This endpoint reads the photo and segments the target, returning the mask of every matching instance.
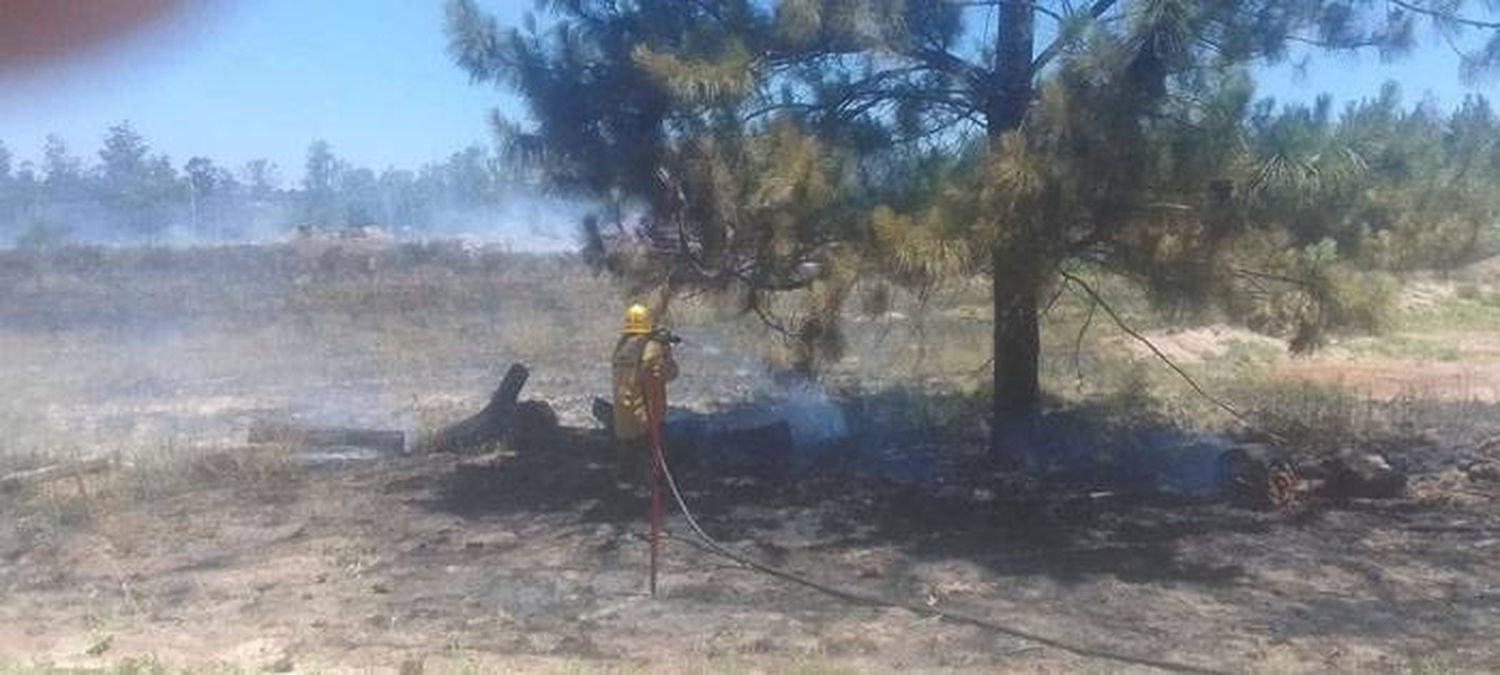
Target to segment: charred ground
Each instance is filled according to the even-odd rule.
[[[672,520],[662,598],[644,598],[644,497],[616,489],[586,415],[587,398],[599,391],[619,293],[569,261],[431,245],[398,247],[256,247],[179,251],[93,249],[0,256],[4,295],[6,471],[106,451],[129,465],[78,490],[68,483],[0,495],[0,669],[56,666],[310,668],[609,670],[1113,670],[1124,667],[912,612],[849,605],[733,566],[690,545],[681,520]],[[1500,668],[1500,575],[1492,563],[1500,542],[1500,488],[1484,467],[1500,459],[1500,411],[1481,394],[1414,390],[1387,402],[1286,381],[1298,367],[1252,344],[1230,343],[1187,366],[1277,421],[1293,415],[1340,441],[1378,450],[1415,476],[1406,498],[1316,506],[1297,516],[1241,510],[1066,476],[1048,482],[990,471],[966,379],[983,364],[984,322],[959,289],[937,309],[863,320],[853,358],[827,380],[864,435],[853,442],[881,446],[898,470],[873,470],[867,461],[826,461],[809,470],[726,470],[682,463],[680,481],[706,528],[735,550],[837,586],[994,621],[1087,646],[1240,671],[1432,671]],[[261,414],[429,431],[479,406],[506,364],[520,359],[534,368],[526,396],[550,401],[571,428],[551,447],[473,457],[420,456],[327,469],[298,465],[284,449],[243,447],[243,424]],[[1066,414],[1105,429],[1225,427],[1109,334],[1049,365]],[[703,412],[732,407],[773,390],[759,363],[775,351],[706,304],[687,304],[673,318],[689,337],[678,401]],[[1494,370],[1482,327],[1445,320],[1459,358],[1480,379]],[[1326,368],[1395,358],[1354,340],[1319,358]],[[1064,307],[1055,316],[1055,344],[1072,347],[1076,328]],[[1141,322],[1168,343],[1183,334],[1142,311]],[[1471,316],[1489,305],[1466,301],[1430,310]],[[938,339],[912,349],[913,322]]]

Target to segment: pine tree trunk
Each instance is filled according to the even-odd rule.
[[[1039,373],[1040,342],[1037,304],[1042,275],[1038,273],[1039,258],[1038,235],[1031,224],[1017,224],[1023,229],[993,251],[993,296],[994,310],[993,355],[992,450],[997,458],[1013,462],[1022,459],[1029,449],[1040,400]],[[994,141],[1020,127],[1032,98],[1033,18],[1032,4],[1025,0],[1008,0],[1001,5],[1000,25],[996,35],[995,79],[986,110],[989,137]]]
[[[994,383],[992,417],[992,446],[998,457],[1017,460],[1029,444],[1029,437],[1040,402],[1039,371],[1040,343],[1037,299],[1038,295],[1037,276],[1032,270],[1034,253],[1025,249],[1010,253],[997,252],[995,257],[996,269],[993,279],[994,328],[992,345]]]

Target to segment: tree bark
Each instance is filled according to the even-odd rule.
[[[523,364],[515,363],[510,366],[486,407],[476,414],[440,430],[424,449],[428,452],[459,452],[471,450],[504,440],[511,431],[520,405],[519,396],[529,376],[529,371]]]
[[[1038,234],[1026,219],[1009,225],[1013,230],[997,244],[993,254],[992,290],[994,309],[993,355],[992,450],[999,459],[1017,460],[1028,450],[1040,401],[1039,372],[1040,341],[1037,303],[1042,276],[1039,272]],[[1033,4],[1024,0],[1008,0],[1001,5],[1000,22],[996,35],[996,61],[986,101],[987,131],[992,143],[1020,127],[1033,96],[1032,63],[1034,45]]]
[[[1040,399],[1039,376],[1040,341],[1037,300],[1038,287],[1033,260],[1022,260],[1035,254],[1029,251],[997,251],[995,258],[997,268],[992,287],[995,321],[993,340],[995,391],[994,411],[997,421],[1018,415],[1024,416],[1035,411]]]

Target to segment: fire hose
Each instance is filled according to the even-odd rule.
[[[1206,667],[1143,656],[1138,656],[1072,643],[977,617],[902,601],[875,594],[827,585],[790,571],[767,564],[728,548],[706,532],[697,520],[678,486],[664,456],[662,423],[665,415],[665,383],[659,381],[650,386],[647,407],[651,432],[652,478],[650,591],[656,595],[659,543],[664,531],[662,524],[661,484],[663,479],[677,507],[698,540],[670,537],[727,559],[744,567],[860,606],[895,608],[954,624],[971,626],[1061,650],[1079,656],[1153,668],[1165,671],[1211,675],[1223,675],[1228,672]]]

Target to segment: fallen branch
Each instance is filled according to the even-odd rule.
[[[406,451],[406,437],[403,431],[332,427],[306,427],[288,423],[263,420],[256,420],[251,423],[246,437],[250,444],[279,444],[301,448],[316,447],[346,447],[365,448],[396,456]]]
[[[556,431],[557,422],[555,412],[543,401],[519,401],[519,396],[529,376],[529,370],[522,363],[515,363],[510,366],[486,407],[474,415],[442,429],[425,448],[429,452],[456,452],[471,451],[502,443],[512,444],[512,449],[521,450],[542,444]]]
[[[1083,378],[1080,355],[1083,340],[1092,323],[1099,305],[1098,301],[1091,301],[1087,315],[1075,338],[1075,342],[1073,352],[1073,362],[1079,390],[1082,390],[1083,382]]]
[[[105,471],[113,466],[113,460],[109,458],[93,458],[68,463],[56,464],[38,468],[10,473],[0,478],[0,488],[11,489],[22,486],[50,482],[70,478],[76,478]]]
[[[1060,284],[1049,300],[1044,306],[1040,313],[1040,316],[1047,316],[1060,298],[1066,289],[1066,284]]]
[[[1091,298],[1122,331],[1145,346],[1160,360],[1185,382],[1200,396],[1225,412],[1242,425],[1260,431],[1277,442],[1286,442],[1278,434],[1262,428],[1227,402],[1211,394],[1205,389],[1190,375],[1151,341],[1124,321],[1114,308],[1108,303],[1086,282],[1080,278],[1065,271],[1059,271],[1063,278],[1076,286]]]

